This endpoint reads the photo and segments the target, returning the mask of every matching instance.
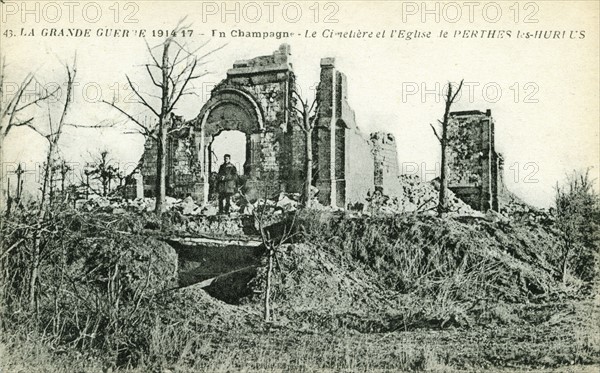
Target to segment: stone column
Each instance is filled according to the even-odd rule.
[[[136,196],[136,198],[144,198],[144,187],[143,176],[139,170],[136,170],[133,176],[135,180]]]
[[[336,201],[335,168],[335,139],[336,111],[335,76],[336,74],[334,58],[322,58],[321,63],[320,88],[319,95],[319,128],[317,131],[317,154],[318,170],[317,187],[319,190],[319,199],[322,204],[331,205],[335,205]]]

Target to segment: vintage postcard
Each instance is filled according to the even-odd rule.
[[[598,372],[600,368],[600,166],[599,1],[260,1],[122,0],[70,1],[0,0],[0,372]]]

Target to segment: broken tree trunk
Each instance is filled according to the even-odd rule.
[[[309,114],[308,110],[305,105],[305,109],[303,117],[304,125],[305,139],[306,143],[305,148],[306,153],[305,166],[305,174],[304,191],[305,207],[311,207],[311,197],[312,175],[313,161],[312,138],[312,133],[313,129],[309,121]]]
[[[274,250],[269,244],[268,255],[268,261],[267,274],[265,294],[264,303],[264,318],[265,322],[270,322],[272,317],[271,316],[271,307],[270,303],[272,282],[273,264]]]
[[[446,103],[442,126],[442,134],[440,142],[441,144],[441,160],[440,183],[439,198],[438,209],[438,213],[440,217],[446,212],[448,211],[447,200],[447,190],[448,186],[447,173],[448,169],[447,164],[447,129],[450,109],[452,102],[447,99]],[[450,99],[451,93],[451,85],[448,93]]]
[[[452,84],[448,84],[448,90],[446,98],[443,119],[438,121],[442,126],[442,132],[440,136],[433,125],[430,125],[441,146],[441,167],[440,176],[439,197],[437,209],[438,216],[442,217],[445,213],[449,211],[448,204],[447,189],[448,191],[448,170],[447,159],[448,137],[448,128],[450,117],[450,113],[451,107],[460,91],[464,80],[461,81],[456,91],[453,94]]]
[[[160,215],[165,211],[166,185],[166,168],[167,156],[166,152],[167,142],[169,115],[169,89],[170,79],[169,50],[171,39],[167,39],[163,46],[163,50],[161,70],[162,76],[162,84],[161,107],[158,126],[157,153],[157,177],[155,214]]]
[[[51,196],[48,192],[49,186],[52,182],[55,156],[62,131],[71,102],[72,98],[72,90],[77,72],[76,67],[76,62],[74,62],[72,70],[68,65],[66,66],[67,74],[67,86],[64,104],[60,118],[55,128],[52,123],[52,117],[49,110],[48,116],[49,126],[49,135],[46,136],[49,146],[46,159],[44,179],[43,179],[41,199],[37,217],[36,226],[33,239],[33,249],[29,287],[29,305],[32,312],[36,307],[36,288],[39,277],[39,272],[41,248],[41,230],[47,214]]]

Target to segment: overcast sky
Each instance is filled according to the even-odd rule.
[[[222,14],[221,2],[212,3],[212,8],[194,1],[137,1],[135,7],[126,8],[126,2],[120,3],[119,23],[114,22],[113,2],[97,2],[104,15],[94,24],[83,19],[82,8],[73,8],[74,23],[70,22],[67,7],[55,23],[47,22],[58,17],[41,1],[39,23],[30,15],[23,24],[21,9],[3,7],[3,30],[35,29],[36,36],[3,38],[0,46],[7,59],[7,81],[16,83],[32,70],[41,81],[63,83],[62,64],[77,54],[78,83],[68,122],[91,125],[104,120],[123,122],[123,117],[106,105],[92,102],[101,97],[110,101],[117,89],[121,100],[127,95],[125,73],[146,92],[154,92],[142,65],[149,61],[144,41],[139,37],[119,38],[98,37],[78,38],[40,36],[43,28],[90,28],[95,35],[97,28],[144,29],[148,31],[171,28],[186,14],[195,34],[186,41],[193,47],[209,40],[206,51],[227,44],[224,48],[210,57],[206,68],[212,73],[196,85],[197,96],[188,96],[177,108],[177,113],[189,120],[197,116],[212,86],[222,79],[235,60],[270,54],[283,42],[290,44],[294,69],[301,87],[307,91],[318,81],[320,57],[335,57],[337,67],[347,75],[349,100],[356,113],[358,126],[366,134],[375,131],[388,131],[396,136],[400,163],[405,171],[425,173],[431,178],[439,157],[439,146],[429,126],[443,115],[443,100],[436,92],[449,81],[457,82],[463,79],[470,84],[453,110],[491,110],[496,123],[496,147],[505,156],[505,179],[509,188],[529,203],[544,207],[552,203],[554,184],[570,170],[594,167],[594,176],[599,174],[599,109],[598,2],[538,2],[534,7],[525,2],[476,3],[469,21],[469,8],[461,7],[460,19],[453,4],[439,3],[439,23],[434,14],[423,13],[420,2],[356,2],[318,3],[320,22],[315,22],[315,2],[298,2],[302,15],[293,23],[296,8],[278,6],[256,1],[263,14],[255,24],[243,18],[257,18],[254,7],[239,3],[240,20],[236,23],[235,14]],[[70,129],[63,136],[62,151],[67,159],[79,161],[90,152],[107,148],[121,162],[137,162],[143,150],[142,136],[124,134],[121,127],[117,129],[92,130]],[[15,130],[7,140],[7,161],[26,161],[29,169],[43,158],[44,142],[32,130]],[[339,31],[387,31],[384,39],[342,39],[321,37],[324,29]],[[232,38],[230,30],[253,31],[284,31],[299,34],[286,39],[266,38]],[[560,31],[557,39],[517,39],[517,32]],[[397,39],[388,37],[392,30],[431,32],[431,38]],[[504,38],[481,38],[481,30],[504,30]],[[122,18],[134,11],[138,23],[124,23]],[[124,104],[131,112],[142,113],[143,107],[133,104]],[[211,37],[212,29],[225,32],[226,38]],[[318,38],[304,38],[305,30],[317,32]],[[325,23],[322,18],[331,13],[336,23]],[[503,12],[496,23],[492,22],[496,8]],[[478,31],[477,37],[455,38],[455,34],[474,36],[471,31]],[[155,46],[161,39],[149,36],[148,42]],[[449,38],[437,37],[442,30],[448,31]],[[269,6],[273,7],[273,22],[269,22]],[[37,116],[38,125],[43,125],[45,118]]]

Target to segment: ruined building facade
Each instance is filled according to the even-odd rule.
[[[295,85],[295,77],[290,60],[290,47],[284,44],[271,55],[236,62],[227,73],[227,77],[214,88],[209,99],[196,118],[187,122],[184,130],[169,138],[167,161],[167,194],[176,197],[192,196],[198,202],[206,201],[214,195],[214,154],[211,148],[214,138],[223,131],[238,130],[246,136],[246,157],[242,172],[248,187],[270,196],[280,192],[300,193],[305,179],[305,136],[298,126],[298,118],[292,108],[295,98],[291,91]],[[313,134],[313,184],[319,191],[317,197],[322,204],[344,207],[351,203],[363,201],[369,191],[374,191],[377,164],[374,159],[374,144],[358,130],[354,114],[347,101],[347,87],[345,75],[336,69],[334,58],[322,58],[318,94],[318,119]],[[154,168],[156,153],[155,145],[149,141],[142,160],[142,171],[145,196],[152,196],[156,179]],[[378,172],[377,184],[383,183],[382,172]],[[386,177],[398,177],[387,172]]]
[[[476,210],[483,211],[491,210],[499,211],[499,191],[503,190],[503,158],[495,149],[495,126],[491,111],[487,110],[486,112],[476,111],[451,112],[448,128],[448,146],[447,150],[448,168],[448,186],[458,197]]]
[[[169,138],[167,150],[167,195],[181,198],[191,195],[199,204],[213,198],[215,191],[215,155],[212,148],[213,141],[221,132],[235,130],[245,134],[246,147],[245,162],[239,171],[246,183],[246,190],[254,190],[259,195],[273,196],[280,192],[301,193],[305,179],[305,135],[298,126],[299,117],[292,108],[295,103],[292,90],[295,85],[295,77],[290,59],[290,47],[284,43],[273,54],[235,62],[225,78],[213,90],[209,99],[194,119],[184,122],[184,129]],[[364,136],[357,126],[354,113],[348,103],[347,77],[336,68],[334,58],[322,58],[320,65],[320,80],[316,98],[318,102],[318,118],[312,136],[313,148],[313,185],[319,190],[317,197],[322,204],[343,207],[363,201],[369,192],[379,189],[392,195],[399,187],[399,169],[396,145],[393,135],[380,132]],[[493,147],[493,122],[485,116],[455,113],[451,165],[451,188],[476,208],[494,207],[494,183],[492,179],[498,175],[498,158]],[[155,171],[156,145],[148,141],[141,163],[143,193],[152,197],[156,180]],[[459,142],[465,136],[474,138],[465,150]]]

